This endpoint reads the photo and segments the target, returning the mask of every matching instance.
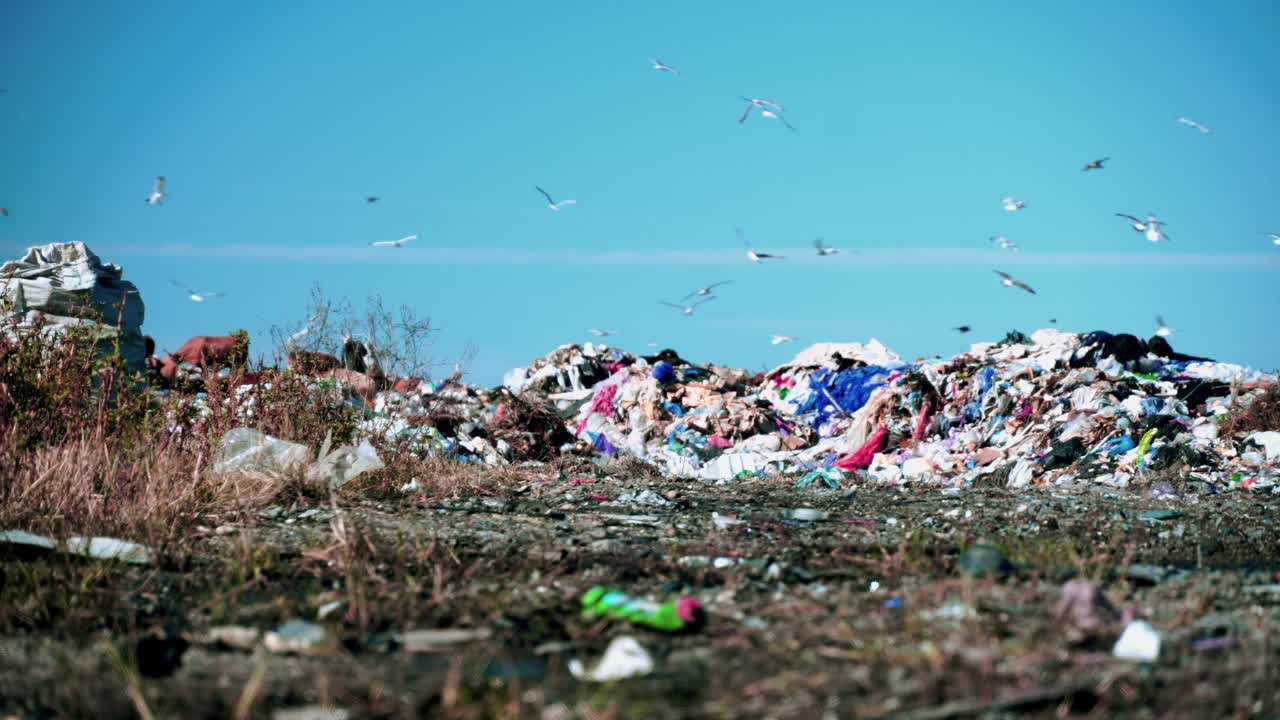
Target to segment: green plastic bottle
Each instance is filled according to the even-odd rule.
[[[620,591],[597,586],[587,591],[581,599],[583,617],[592,619],[603,616],[624,619],[635,624],[667,632],[675,632],[698,627],[705,621],[705,612],[700,602],[693,597],[682,597],[675,600],[660,604],[633,597]]]

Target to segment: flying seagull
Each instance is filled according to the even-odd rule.
[[[1016,199],[1012,197],[1006,197],[1001,200],[1004,210],[1011,212],[1015,212],[1022,209],[1026,206],[1025,202]]]
[[[771,338],[771,345],[778,345],[794,341],[794,338],[790,336],[774,334]]]
[[[1197,130],[1202,134],[1207,134],[1211,132],[1209,128],[1197,122],[1186,117],[1178,117],[1176,121],[1181,124],[1191,127]]]
[[[1009,249],[1017,252],[1019,249],[1017,245],[1003,236],[992,236],[989,240],[994,243],[996,243],[1003,249]]]
[[[762,109],[770,109],[780,113],[785,110],[781,105],[773,101],[762,98],[757,98],[741,97],[742,100],[754,107],[758,107]]]
[[[602,330],[593,328],[589,330],[591,334],[597,337],[606,337],[614,334],[618,331],[614,330]]]
[[[817,255],[822,256],[828,256],[840,253],[842,251],[838,248],[831,247],[825,245],[823,238],[818,238],[814,240],[814,245]]]
[[[971,327],[967,325],[962,325],[952,328],[956,331],[961,334],[965,334],[971,331]]]
[[[1157,328],[1156,335],[1163,338],[1166,338],[1173,334],[1174,330],[1168,326],[1160,315],[1156,315]]]
[[[167,195],[165,192],[165,185],[166,181],[164,176],[158,176],[155,181],[153,190],[147,197],[145,201],[150,204],[160,204]]]
[[[652,69],[656,71],[662,71],[669,72],[676,75],[680,74],[679,70],[672,66],[666,64],[655,58],[649,58],[649,61],[652,65]]]
[[[368,243],[374,247],[393,247],[402,248],[408,243],[419,238],[419,234],[413,234],[415,235],[406,236],[394,241],[379,241]]]
[[[1157,242],[1162,239],[1167,240],[1172,240],[1161,228],[1165,223],[1158,218],[1153,214],[1148,213],[1147,217],[1144,221],[1132,215],[1121,213],[1116,213],[1117,216],[1126,218],[1132,221],[1132,227],[1135,231],[1145,235],[1148,240],[1152,242]]]
[[[747,248],[747,256],[750,261],[754,263],[759,263],[766,259],[784,259],[785,256],[774,254],[756,252],[752,247],[749,241],[747,241],[743,232],[740,228],[734,228],[739,238]]]
[[[1280,246],[1280,233],[1273,233],[1267,232],[1262,234],[1270,239],[1275,246]],[[4,213],[7,215],[7,212]]]
[[[691,316],[699,305],[716,299],[715,296],[708,296],[703,299],[688,305],[677,304],[664,301],[660,301],[660,304],[681,310],[684,315]]]
[[[1083,171],[1086,171],[1104,169],[1103,164],[1110,159],[1109,156],[1093,161],[1084,166]]]
[[[225,292],[197,292],[184,284],[179,282],[175,279],[170,280],[175,286],[180,288],[187,292],[190,300],[194,302],[202,302],[206,300],[224,296]]]
[[[548,208],[554,211],[559,211],[561,207],[576,204],[576,200],[571,199],[563,200],[558,202],[552,199],[552,197],[546,191],[539,187],[535,186],[535,189],[547,199],[548,204]]]
[[[781,119],[777,114],[785,110],[781,105],[770,100],[759,98],[755,98],[741,97],[747,104],[742,114],[739,119],[739,124],[743,123],[754,109],[760,109],[763,113],[770,113],[765,117],[771,117]]]
[[[731,283],[729,281],[720,281],[698,289],[688,294],[682,298],[683,301],[695,296],[702,297],[709,296],[716,287]]]
[[[766,109],[762,109],[761,112],[762,117],[770,119],[778,119],[790,130],[794,132],[796,130],[794,126],[789,123],[786,119],[776,112]]]
[[[1002,278],[1002,286],[1006,287],[1022,289],[1031,294],[1036,294],[1032,288],[1024,283],[1016,280],[1006,273],[997,270],[993,271]]]

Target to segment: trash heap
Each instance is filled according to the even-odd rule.
[[[438,387],[425,382],[411,393],[381,393],[362,429],[423,452],[490,464],[548,461],[562,455],[592,456],[598,463],[628,457],[647,463],[666,476],[725,483],[741,477],[793,475],[797,484],[840,487],[855,479],[897,484],[923,482],[953,486],[980,483],[1014,487],[1091,483],[1119,487],[1165,474],[1215,490],[1275,488],[1280,469],[1280,428],[1228,437],[1221,429],[1234,401],[1242,405],[1276,385],[1279,378],[1235,365],[1174,353],[1167,340],[1097,332],[1078,335],[1045,328],[1028,337],[1016,332],[997,343],[980,343],[948,360],[904,361],[880,342],[815,344],[771,372],[759,373],[687,362],[672,350],[641,357],[599,344],[568,345],[506,375],[503,387],[483,391],[453,383]]]
[[[113,353],[118,345],[122,357],[130,370],[141,371],[146,353],[145,341],[141,329],[144,318],[144,306],[139,292],[133,283],[122,280],[122,270],[119,265],[103,263],[83,242],[75,241],[29,248],[25,257],[0,265],[0,287],[3,293],[5,313],[18,321],[18,326],[32,326],[38,318],[43,318],[43,332],[52,339],[74,326],[89,326],[96,335],[99,352],[104,355]]]

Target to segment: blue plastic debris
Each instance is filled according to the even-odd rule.
[[[676,374],[675,370],[671,364],[664,361],[660,361],[654,365],[651,376],[661,384],[670,384],[676,380]]]
[[[1103,447],[1108,456],[1117,456],[1128,452],[1136,447],[1136,443],[1132,436],[1126,435],[1108,441]]]
[[[874,391],[884,385],[888,370],[879,366],[869,365],[864,367],[842,371],[837,373],[825,368],[817,370],[809,379],[811,394],[798,411],[798,415],[817,411],[812,427],[816,428],[826,423],[835,414],[852,414],[865,405]]]
[[[804,488],[814,483],[815,481],[820,480],[831,489],[840,489],[844,475],[839,468],[827,468],[825,469],[816,469],[808,473],[794,484],[796,488]]]

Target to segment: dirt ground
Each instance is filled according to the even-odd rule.
[[[322,705],[359,717],[665,718],[670,717],[868,718],[1029,717],[1280,717],[1280,496],[1258,492],[1209,493],[1202,487],[1158,499],[1138,490],[898,489],[870,486],[838,490],[793,487],[783,480],[749,480],[723,486],[655,479],[577,478],[532,471],[485,495],[439,503],[414,493],[345,491],[338,499],[299,494],[269,508],[191,519],[189,546],[146,567],[0,549],[0,717],[344,717],[340,714],[288,715],[286,709]],[[579,615],[578,598],[595,584],[657,599],[692,593],[705,604],[710,618],[703,628],[673,635]],[[571,657],[593,664],[612,638],[632,634],[655,661],[648,676],[601,684],[577,681],[566,668]],[[294,617],[318,623],[327,635],[301,655],[211,641],[210,629],[232,625],[267,632]],[[1163,634],[1158,660],[1148,663],[1115,659],[1110,650],[1131,617],[1146,618]],[[1061,588],[1071,579],[1093,580],[1104,593],[1090,623],[1060,607]],[[476,638],[430,648],[404,647],[402,632],[433,628],[482,629]],[[798,507],[827,513],[817,521],[791,519]]]

